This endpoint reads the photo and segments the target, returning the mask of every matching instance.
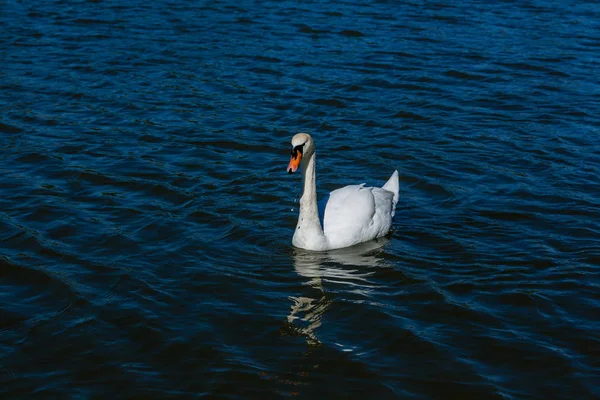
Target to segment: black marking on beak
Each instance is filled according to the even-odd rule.
[[[296,159],[298,157],[298,153],[301,155],[303,155],[303,148],[306,143],[304,143],[304,144],[296,146],[292,146],[291,150],[291,154],[292,158]]]

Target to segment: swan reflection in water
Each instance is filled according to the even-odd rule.
[[[287,318],[288,326],[293,334],[305,336],[308,344],[316,346],[321,344],[316,331],[321,325],[324,314],[330,307],[333,301],[327,293],[327,287],[335,288],[367,295],[374,287],[367,277],[375,273],[369,267],[385,266],[386,262],[382,257],[384,246],[389,242],[389,238],[385,237],[347,248],[322,252],[313,252],[297,248],[293,248],[293,255],[295,271],[304,279],[303,283],[311,289],[302,296],[290,297],[292,301],[291,311]]]

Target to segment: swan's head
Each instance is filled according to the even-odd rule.
[[[309,134],[303,133],[299,133],[294,135],[291,142],[292,146],[291,151],[291,157],[290,162],[287,168],[288,173],[294,173],[298,168],[302,159],[303,158],[307,159],[314,151],[314,146],[312,138]]]

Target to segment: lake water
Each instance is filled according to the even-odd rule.
[[[487,2],[371,1],[37,1],[0,0],[0,398],[85,398],[414,398],[583,399],[600,398],[600,7],[596,2],[520,1]],[[339,251],[312,253],[293,248],[291,242],[297,216],[301,177],[286,174],[291,136],[299,131],[313,134],[318,152],[317,181],[319,195],[346,184],[381,185],[398,168],[401,191],[393,231],[386,239]]]

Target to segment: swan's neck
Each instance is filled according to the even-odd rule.
[[[300,200],[300,216],[316,216],[318,220],[318,211],[316,195],[316,187],[315,154],[313,153],[307,161],[301,165],[302,171],[302,182],[303,188]]]
[[[315,153],[301,162],[303,188],[300,200],[300,208],[298,221],[293,240],[293,244],[297,247],[313,250],[322,250],[326,248],[326,241],[319,217],[316,195]]]

